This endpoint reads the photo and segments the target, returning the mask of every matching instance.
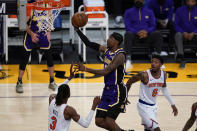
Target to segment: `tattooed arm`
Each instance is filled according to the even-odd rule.
[[[79,71],[83,71],[99,75],[104,76],[108,74],[114,70],[118,68],[119,65],[124,65],[125,59],[125,55],[122,53],[121,53],[116,56],[115,57],[112,61],[106,68],[101,70],[97,69],[86,68],[83,64],[76,64],[75,66]]]
[[[148,78],[147,73],[143,72],[139,72],[139,73],[129,78],[129,79],[126,84],[127,89],[128,93],[130,89],[132,84],[138,82],[136,81],[140,81],[144,83],[145,84],[147,84],[148,80],[147,81]]]

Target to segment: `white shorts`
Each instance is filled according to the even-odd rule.
[[[137,106],[138,112],[141,117],[142,121],[142,125],[146,126],[145,127],[145,129],[153,130],[154,129],[158,127],[159,127],[157,120],[157,105],[151,106],[140,103],[138,103]]]

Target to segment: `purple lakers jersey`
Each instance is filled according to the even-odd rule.
[[[119,84],[123,81],[125,72],[125,64],[123,65],[118,66],[118,68],[110,73],[108,75],[104,76],[104,81],[106,86],[110,86]],[[118,48],[115,52],[111,52],[108,48],[108,51],[107,49],[104,55],[105,59],[104,57],[104,68],[106,68],[112,61],[115,57],[117,55],[120,53],[123,53],[125,56],[125,52],[121,47],[119,50]]]

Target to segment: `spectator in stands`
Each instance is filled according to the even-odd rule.
[[[175,19],[174,25],[175,23],[175,28],[176,32],[177,32],[175,36],[175,40],[176,46],[178,50],[178,59],[180,59],[182,61],[184,57],[183,43],[186,41],[188,41],[192,42],[197,43],[197,13],[196,0],[186,0],[186,5],[183,6],[177,9]]]
[[[162,36],[160,32],[155,31],[156,26],[156,22],[154,14],[150,9],[144,7],[144,0],[135,0],[135,5],[134,7],[127,10],[126,11],[124,15],[124,21],[126,29],[125,38],[124,42],[125,50],[127,54],[126,69],[130,68],[132,66],[131,63],[131,47],[136,43],[147,43],[156,48],[156,53],[159,54],[164,55],[161,53],[161,49],[163,42]]]
[[[170,31],[170,38],[169,42],[171,46],[174,42],[174,35],[175,33],[174,28],[174,24],[172,19],[173,17],[173,11],[174,5],[173,0],[149,0],[148,8],[152,10],[154,13],[156,18],[157,24],[157,29],[169,29]]]

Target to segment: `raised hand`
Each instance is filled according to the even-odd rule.
[[[92,110],[95,110],[97,106],[100,102],[101,101],[100,96],[95,96],[97,97],[94,97],[92,108]]]
[[[70,67],[70,74],[69,78],[72,79],[74,76],[75,71],[76,73],[76,69],[73,68],[74,64],[72,63]]]
[[[74,69],[76,69],[78,71],[86,71],[86,67],[82,64],[80,63],[78,63],[74,65]]]

